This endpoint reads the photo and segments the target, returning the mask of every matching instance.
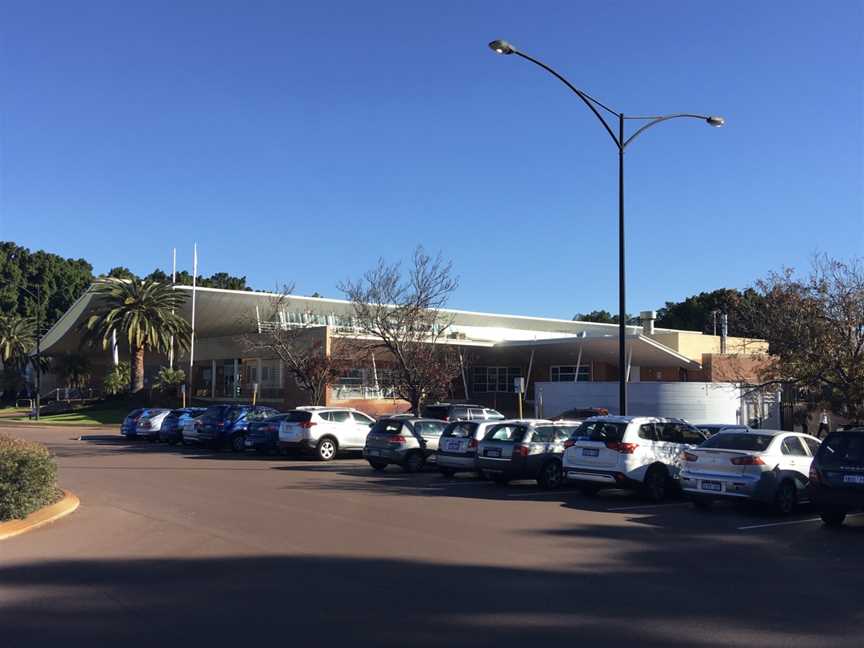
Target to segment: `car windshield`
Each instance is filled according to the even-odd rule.
[[[521,442],[525,435],[527,429],[524,425],[510,424],[500,424],[491,427],[483,440],[490,441]]]
[[[818,459],[821,464],[827,466],[836,466],[845,465],[864,466],[864,433],[852,432],[839,432],[831,435],[822,443],[818,455]]]
[[[448,424],[441,436],[445,437],[449,437],[468,438],[472,437],[478,426],[478,423],[463,421]]]
[[[701,444],[700,448],[737,450],[748,451],[755,451],[760,452],[766,450],[774,438],[772,435],[737,432],[721,432],[713,436]]]
[[[443,419],[447,418],[448,414],[448,407],[444,406],[426,406],[421,412],[424,417],[428,418]]]
[[[203,414],[204,417],[210,419],[221,419],[225,418],[226,414],[233,407],[226,405],[209,406]]]
[[[376,434],[395,434],[399,433],[403,425],[402,420],[394,420],[383,420],[379,421],[372,426],[369,433]]]
[[[596,421],[586,421],[574,431],[572,438],[586,438],[591,441],[604,442],[619,442],[622,440],[627,427],[627,423],[598,420]]]
[[[292,411],[285,414],[285,420],[289,422],[295,423],[306,422],[310,421],[312,416],[311,412],[297,410],[299,411]]]

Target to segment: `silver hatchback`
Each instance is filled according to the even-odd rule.
[[[438,449],[440,437],[446,425],[445,421],[411,417],[393,417],[381,419],[372,426],[366,439],[363,454],[373,469],[381,471],[391,464],[400,465],[405,472],[418,472]]]

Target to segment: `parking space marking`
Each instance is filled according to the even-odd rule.
[[[754,525],[743,526],[736,529],[740,531],[789,525],[816,522],[822,522],[821,518],[807,518],[809,519],[787,521]],[[858,517],[864,514],[864,513],[853,514],[847,515],[847,518]]]
[[[623,511],[643,509],[662,508],[670,508],[684,506],[690,506],[690,502],[681,502],[677,503],[655,504],[638,505],[623,507],[607,508],[606,511],[608,512]]]

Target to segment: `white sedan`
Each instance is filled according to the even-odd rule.
[[[791,513],[804,493],[808,482],[810,465],[821,441],[809,435],[792,432],[756,429],[719,432],[697,447],[683,452],[679,477],[681,489],[701,508],[708,508],[714,499],[749,499],[773,505],[782,514]]]

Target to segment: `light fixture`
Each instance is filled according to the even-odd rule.
[[[710,116],[706,118],[706,122],[710,125],[714,127],[722,127],[725,123],[725,118],[718,116]]]
[[[499,54],[509,55],[515,52],[513,47],[507,41],[501,40],[496,40],[489,43],[489,47],[494,51]]]

